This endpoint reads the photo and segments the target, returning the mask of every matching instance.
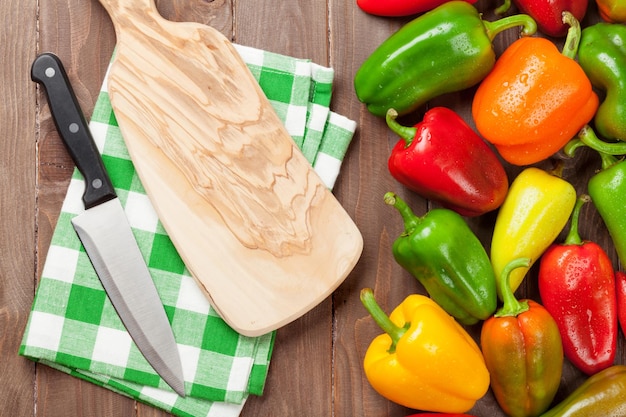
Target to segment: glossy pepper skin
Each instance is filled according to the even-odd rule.
[[[502,204],[508,190],[508,177],[500,161],[494,152],[457,113],[445,107],[436,107],[427,111],[422,121],[412,127],[401,126],[395,119],[397,113],[392,108],[388,111],[386,119],[390,128],[401,137],[393,149],[388,162],[388,168],[391,174],[397,181],[423,197],[434,201],[464,216],[477,216],[496,209]]]
[[[493,22],[483,21],[477,9],[466,1],[450,1],[414,19],[384,41],[362,64],[355,74],[354,81],[355,92],[359,100],[364,103],[372,114],[384,117],[389,108],[393,108],[401,115],[411,112],[429,100],[442,94],[462,90],[477,84],[489,73],[495,62],[495,54],[491,42],[498,33],[509,28],[524,25],[524,34],[531,35],[536,32],[536,25],[530,17],[523,15],[515,15]]]
[[[594,87],[605,93],[605,97],[600,105],[594,118],[595,129],[604,139],[626,141],[626,26],[621,24],[598,23],[583,29],[578,55],[578,61]]]
[[[563,52],[559,52],[554,43],[544,38],[535,37],[519,39],[509,46],[499,58],[492,71],[482,82],[477,90],[472,103],[472,114],[478,131],[485,139],[493,144],[504,160],[518,166],[530,165],[546,159],[560,150],[594,115],[599,104],[598,95],[593,91],[591,83],[578,63],[574,60],[580,35],[580,26],[574,19]]]
[[[626,205],[624,198],[626,191],[626,162],[615,160],[609,163],[610,159],[604,158],[607,162],[603,165],[603,169],[592,177],[589,181],[588,186],[588,192],[591,197],[598,212],[602,218],[612,239],[619,258],[622,263],[626,262]]]
[[[387,317],[375,300],[371,289],[366,288],[361,291],[361,301],[376,322],[385,332],[375,338],[367,349],[363,364],[366,376],[372,387],[382,396],[403,406],[426,411],[448,413],[463,413],[472,408],[477,400],[483,397],[489,387],[489,375],[479,348],[469,334],[433,300],[423,295],[416,294],[410,295]]]
[[[540,417],[589,417],[593,416],[604,417],[620,417],[626,415],[626,365],[614,365],[590,377],[566,398],[560,403],[545,413]]]
[[[622,0],[595,0],[598,7],[598,10],[601,16],[605,21],[613,23],[626,23],[626,3]]]
[[[626,273],[620,271],[616,271],[615,279],[616,281],[616,291],[618,319],[619,323],[622,333],[626,334]]]
[[[529,263],[528,259],[521,258],[508,264],[501,276],[504,300],[503,307],[497,311],[495,315],[484,322],[480,336],[482,352],[491,377],[491,388],[499,405],[509,417],[535,417],[547,410],[559,387],[562,370],[563,358],[562,343],[556,323],[547,310],[539,304],[531,300],[516,300],[512,292],[508,289],[507,278],[511,270],[520,266],[526,267]]]
[[[366,13],[378,16],[395,17],[408,16],[429,11],[451,0],[357,0],[357,6]],[[464,0],[473,5],[478,0]]]
[[[417,217],[404,201],[389,191],[384,197],[385,203],[394,206],[402,216],[405,230],[395,241],[392,249],[395,260],[422,284],[430,296],[434,300],[449,314],[456,318],[460,323],[470,325],[487,318],[496,310],[497,302],[495,277],[487,254],[480,241],[460,215],[452,210],[442,208],[431,210],[422,217]]]
[[[615,273],[611,260],[603,248],[594,242],[582,240],[578,232],[578,222],[581,206],[590,199],[584,194],[578,200],[572,214],[570,230],[563,244],[554,244],[545,252],[540,261],[538,280],[540,296],[544,306],[556,321],[561,335],[565,355],[573,365],[588,375],[594,374],[612,365],[616,356],[618,327],[617,316]]]
[[[610,235],[620,262],[626,265],[626,206],[625,202],[626,190],[626,160],[616,158],[613,154],[626,154],[626,142],[610,143],[599,139],[592,128],[587,125],[579,133],[576,139],[572,140],[565,148],[565,153],[570,156],[574,155],[576,149],[580,146],[587,146],[599,152],[602,160],[602,167],[588,182],[588,192]]]
[[[525,168],[513,181],[508,194],[496,218],[491,246],[491,260],[496,277],[500,276],[508,263],[521,257],[530,258],[530,265],[534,264],[558,236],[567,223],[576,201],[577,196],[574,187],[558,175],[533,167]],[[517,290],[524,278],[529,268],[520,267],[512,271],[509,280],[509,284],[513,292]],[[498,294],[501,298],[500,281],[497,281]]]
[[[562,16],[563,12],[568,11],[580,22],[585,17],[588,5],[588,0],[513,0],[519,11],[529,15],[536,21],[539,31],[546,35],[553,37],[561,37],[565,36],[568,30],[568,25],[563,23]],[[509,10],[511,4],[511,0],[505,0],[502,6],[495,10],[497,14],[502,14]]]

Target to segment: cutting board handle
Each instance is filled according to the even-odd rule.
[[[148,20],[162,19],[153,0],[99,0],[102,5],[106,10],[111,18],[116,29],[122,21],[126,26],[133,26],[131,22],[138,22]]]

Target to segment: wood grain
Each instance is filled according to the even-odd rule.
[[[172,22],[162,18],[151,0],[100,0],[113,20],[117,36],[117,49],[108,80],[109,96],[129,152],[144,187],[169,235],[187,267],[216,309],[233,328],[245,335],[256,336],[275,330],[301,316],[328,296],[347,277],[361,254],[362,240],[359,230],[298,149],[249,70],[229,40],[214,28],[196,23]]]
[[[388,153],[397,140],[380,120],[368,114],[354,96],[352,77],[362,61],[376,46],[408,20],[365,16],[353,2],[341,0],[296,0],[289,2],[241,0],[158,0],[158,7],[164,17],[177,21],[192,21],[211,25],[235,42],[304,58],[334,67],[336,73],[332,109],[357,121],[359,127],[333,192],[360,229],[364,239],[363,255],[353,271],[332,296],[299,319],[279,330],[264,396],[249,398],[241,416],[298,415],[316,417],[336,416],[401,417],[413,412],[387,401],[374,392],[362,374],[361,360],[371,339],[380,332],[359,303],[358,294],[363,286],[373,287],[382,306],[388,312],[410,292],[423,292],[422,288],[394,262],[389,248],[402,229],[401,222],[381,200],[385,191],[396,191],[420,214],[434,205],[407,191],[394,182],[385,168]],[[16,354],[34,290],[73,167],[56,135],[47,110],[28,77],[29,67],[37,52],[53,51],[62,57],[86,114],[90,115],[116,39],[110,19],[97,0],[39,0],[39,11],[34,0],[0,2],[5,22],[0,33],[5,58],[2,65],[2,146],[0,217],[1,228],[0,296],[2,372],[0,376],[0,416],[28,416],[161,417],[169,414],[43,366],[37,366]],[[585,205],[579,227],[584,238],[595,240],[608,251],[616,267],[620,266],[603,223],[592,205]],[[573,160],[565,159],[565,176],[581,192],[586,189],[586,181],[600,165],[595,153],[584,151]],[[471,125],[471,90],[434,99],[427,107],[446,104],[460,113]],[[586,378],[566,362],[557,400],[563,398]],[[468,221],[484,243],[488,247],[495,217],[493,213]],[[504,415],[489,393],[470,412],[475,416],[500,417]],[[539,299],[536,283],[536,269],[532,269],[517,295]],[[497,36],[493,45],[499,54],[517,35],[513,29]],[[490,11],[500,2],[489,0],[477,3],[488,21],[496,18]],[[616,363],[626,364],[626,340],[620,331]],[[599,19],[592,1],[583,26]],[[509,166],[507,171],[512,179],[519,170]],[[467,328],[477,338],[479,327]]]
[[[16,415],[27,416],[33,412],[33,379],[35,366],[16,355],[28,314],[28,305],[32,303],[35,280],[35,261],[36,253],[33,246],[36,238],[35,210],[36,198],[36,152],[34,135],[37,121],[37,105],[34,90],[30,88],[28,60],[34,57],[33,45],[36,41],[36,1],[7,1],[0,3],[0,10],[6,22],[0,29],[0,43],[4,52],[0,71],[3,80],[0,84],[0,122],[2,134],[0,142],[0,175],[2,179],[0,189],[0,354],[0,401],[3,409],[12,410]]]

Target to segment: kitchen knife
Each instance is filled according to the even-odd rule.
[[[31,79],[45,87],[52,116],[58,131],[71,156],[85,180],[85,191],[83,197],[85,211],[72,219],[72,223],[109,298],[130,335],[145,358],[170,387],[181,396],[185,395],[182,367],[176,343],[163,306],[133,234],[124,211],[107,174],[100,155],[59,58],[50,52],[38,56],[32,65]]]

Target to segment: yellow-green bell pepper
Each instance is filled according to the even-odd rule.
[[[575,188],[568,182],[560,177],[557,172],[551,173],[535,167],[530,167],[523,170],[513,181],[506,198],[497,215],[492,238],[490,253],[491,262],[496,276],[501,276],[505,266],[515,259],[530,258],[529,267],[515,269],[510,275],[509,284],[513,292],[515,292],[534,263],[554,241],[565,226],[573,210],[577,197]],[[496,281],[498,297],[502,299],[501,283]]]
[[[375,300],[371,289],[366,288],[361,291],[361,301],[376,322],[385,332],[374,339],[366,352],[363,364],[366,377],[373,388],[382,396],[398,404],[411,408],[427,411],[447,413],[463,413],[471,409],[478,399],[482,398],[489,388],[490,378],[480,348],[460,324],[429,297],[417,294],[410,295],[387,317]]]
[[[567,397],[553,408],[541,415],[540,417],[582,417],[599,416],[606,417],[626,415],[626,365],[614,365],[595,374],[590,377]]]
[[[597,4],[600,15],[605,21],[613,23],[626,23],[626,3],[622,0],[596,0],[596,4]]]

